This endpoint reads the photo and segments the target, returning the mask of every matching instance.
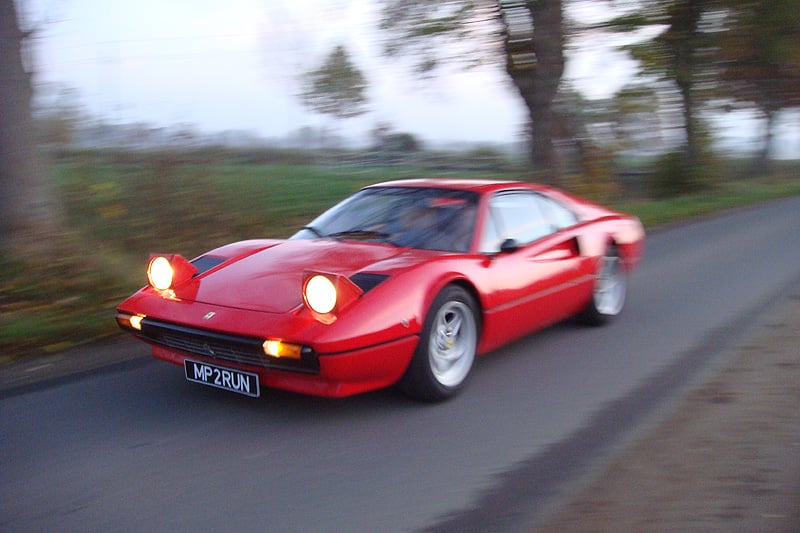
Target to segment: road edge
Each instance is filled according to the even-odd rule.
[[[146,365],[152,362],[147,344],[124,335],[120,335],[112,339],[106,338],[50,355],[27,358],[9,363],[0,367],[0,399],[8,398],[106,373],[121,371]]]

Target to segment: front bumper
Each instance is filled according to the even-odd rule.
[[[168,322],[147,318],[140,320],[138,329],[131,326],[129,316],[121,313],[117,318],[119,325],[143,341],[168,348],[208,358],[214,361],[232,363],[253,367],[269,368],[316,374],[320,370],[317,356],[311,348],[303,347],[299,354],[299,358],[269,357],[264,353],[263,344],[265,339],[217,332],[184,326]]]
[[[300,393],[326,397],[342,397],[389,386],[397,382],[406,370],[418,342],[418,336],[412,335],[386,343],[335,354],[317,354],[311,347],[303,347],[299,359],[270,357],[264,354],[262,346],[264,339],[223,333],[188,327],[149,318],[142,319],[138,329],[131,326],[126,314],[121,314],[116,317],[120,326],[141,340],[151,344],[153,357],[182,366],[187,358],[225,366],[258,374],[261,385]]]

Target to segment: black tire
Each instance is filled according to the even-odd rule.
[[[604,325],[622,312],[625,303],[627,292],[627,274],[616,246],[611,245],[599,262],[596,274],[592,297],[584,310],[579,317],[586,324],[596,326]]]
[[[408,368],[398,384],[402,391],[413,398],[429,401],[440,401],[452,397],[462,388],[471,370],[475,359],[479,332],[479,318],[475,301],[469,292],[457,285],[449,285],[438,294],[427,313],[419,342]]]

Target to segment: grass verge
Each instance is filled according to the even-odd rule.
[[[83,155],[61,163],[54,172],[66,213],[65,233],[54,237],[57,251],[46,265],[23,260],[0,259],[0,362],[62,350],[87,341],[118,333],[114,318],[114,306],[144,283],[144,271],[149,252],[177,252],[189,258],[222,244],[248,238],[286,237],[317,214],[366,184],[426,173],[398,168],[360,168],[245,164],[227,160],[199,163],[174,153],[119,161],[108,157]],[[790,172],[771,178],[725,182],[700,193],[662,200],[616,200],[609,203],[617,209],[638,215],[647,228],[800,193],[800,181]],[[462,177],[516,178],[506,173],[461,173]]]

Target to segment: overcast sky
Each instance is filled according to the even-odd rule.
[[[301,127],[331,124],[331,119],[307,112],[297,100],[298,75],[317,65],[336,44],[344,44],[369,81],[369,114],[343,123],[346,132],[365,132],[378,122],[387,122],[399,130],[411,132],[433,141],[514,141],[526,118],[524,109],[501,69],[490,67],[454,73],[425,82],[414,78],[406,66],[380,57],[379,33],[375,30],[379,14],[374,2],[366,0],[238,0],[214,1],[192,0],[140,0],[136,2],[114,2],[95,0],[22,0],[29,19],[43,27],[37,46],[38,82],[59,83],[77,89],[88,109],[118,121],[143,121],[158,124],[193,123],[206,132],[231,129],[251,130],[263,136],[282,136]],[[619,86],[627,66],[622,62],[610,63],[598,55],[584,54],[571,62],[568,73],[595,96],[606,96]],[[599,77],[592,81],[593,69]]]
[[[376,3],[366,0],[140,0],[131,3],[100,0],[19,0],[28,20],[42,29],[36,48],[38,83],[57,83],[76,89],[88,110],[118,122],[146,122],[161,126],[182,123],[194,124],[202,131],[247,130],[266,137],[281,137],[304,126],[331,126],[332,119],[307,112],[297,99],[299,75],[318,65],[333,46],[344,44],[369,81],[369,114],[340,123],[343,133],[362,136],[380,121],[432,141],[508,142],[515,140],[527,118],[522,103],[498,66],[455,72],[424,82],[412,76],[406,65],[381,57],[377,23],[379,15]],[[589,98],[607,97],[629,80],[635,68],[632,62],[599,40],[569,55],[565,77]],[[580,11],[570,13],[586,20],[603,15],[585,1]]]

